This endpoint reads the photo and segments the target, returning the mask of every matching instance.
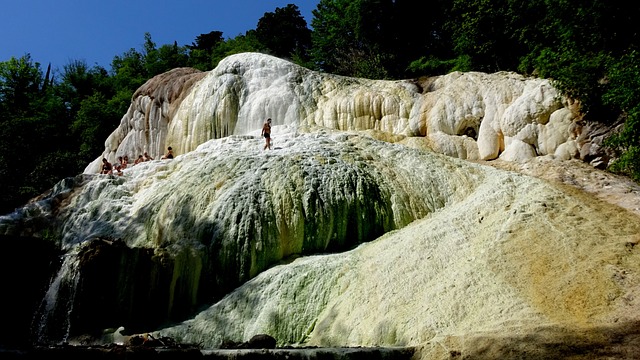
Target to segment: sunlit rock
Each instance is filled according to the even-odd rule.
[[[103,328],[122,325],[129,329],[140,329],[142,325],[177,320],[199,307],[221,297],[277,263],[305,255],[344,251],[400,228],[444,207],[472,190],[478,173],[450,164],[444,156],[378,140],[363,135],[308,128],[302,133],[298,127],[274,126],[277,144],[272,151],[262,151],[263,140],[256,135],[232,136],[209,141],[193,151],[170,160],[154,160],[126,168],[122,176],[87,174],[68,181],[46,197],[0,220],[1,234],[52,238],[67,254],[47,301],[40,309],[45,338],[65,338],[65,330],[76,336],[88,330],[88,325]],[[59,323],[51,314],[70,313],[70,322],[61,329],[50,330]],[[109,302],[109,310],[100,310],[98,299]],[[77,272],[82,275],[74,281],[63,280]],[[101,272],[102,268],[113,268],[115,273]],[[120,283],[134,274],[127,284]],[[102,288],[108,295],[99,295]]]
[[[259,333],[274,339],[277,347],[409,347],[418,349],[414,359],[487,358],[593,358],[593,353],[620,358],[637,353],[640,312],[640,186],[572,159],[602,136],[602,131],[587,133],[549,83],[512,74],[455,73],[440,77],[400,81],[373,81],[316,73],[264,54],[239,54],[227,58],[209,73],[181,68],[151,80],[137,93],[119,128],[107,139],[105,157],[151,149],[156,160],[167,144],[177,150],[175,159],[148,161],[125,169],[122,176],[96,174],[91,163],[83,174],[61,181],[53,189],[14,212],[0,217],[0,239],[3,243],[2,271],[12,277],[5,292],[10,300],[0,344],[65,343],[74,339],[100,339],[122,326],[121,336],[166,338],[210,348],[246,343]],[[267,116],[274,119],[272,150],[264,150],[259,127]]]
[[[446,342],[462,354],[481,351],[469,345],[482,346],[504,356],[517,349],[534,357],[563,354],[563,344],[580,341],[595,347],[619,337],[635,336],[629,331],[639,319],[640,255],[636,248],[640,238],[640,224],[636,215],[567,187],[557,187],[546,181],[461,161],[411,151],[402,155],[418,177],[448,173],[452,175],[420,181],[436,188],[455,186],[457,193],[447,201],[447,205],[403,227],[345,253],[308,256],[267,270],[183,324],[159,330],[157,335],[174,337],[188,343],[203,343],[213,347],[227,340],[242,341],[257,333],[268,333],[284,344],[331,346],[424,346],[423,359],[431,359],[439,349],[434,344]],[[411,198],[432,197],[431,191],[418,191]],[[377,150],[382,154],[395,148],[386,145]],[[543,346],[549,343],[559,344],[554,350]]]
[[[92,171],[96,166],[100,167],[102,157],[107,157],[112,163],[120,156],[126,155],[131,159],[135,159],[146,152],[155,158],[160,158],[166,148],[167,128],[173,117],[179,104],[188,93],[193,84],[204,77],[206,73],[190,68],[177,68],[155,77],[149,80],[134,93],[131,104],[127,112],[122,118],[119,127],[105,140],[105,151],[101,157],[87,167],[86,173],[96,173],[100,171]]]
[[[513,138],[528,144],[532,148],[526,151],[520,146],[517,158],[551,154],[570,137],[556,122],[549,124],[552,117],[561,118],[564,128],[577,117],[573,108],[546,79],[528,78],[508,72],[489,74],[475,72],[456,72],[438,77],[389,81],[352,78],[311,71],[288,61],[259,53],[243,53],[224,58],[215,69],[205,73],[190,69],[176,69],[148,81],[134,96],[131,107],[107,142],[104,153],[85,169],[85,173],[98,173],[102,156],[113,162],[120,154],[134,158],[146,151],[158,159],[169,145],[179,155],[194,150],[206,141],[231,135],[244,135],[260,129],[265,119],[272,118],[274,125],[301,126],[318,126],[343,131],[354,130],[358,131],[373,130],[411,137],[426,137],[434,150],[458,158],[488,160],[495,159],[505,150],[506,138]]]

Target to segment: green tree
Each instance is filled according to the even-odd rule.
[[[3,112],[7,116],[18,116],[33,111],[31,105],[38,99],[44,84],[44,77],[39,63],[34,63],[29,53],[18,59],[14,57],[7,61],[0,63],[0,102]]]
[[[56,162],[44,162],[45,154],[55,154],[66,145],[66,128],[69,119],[67,106],[56,93],[54,83],[49,80],[50,70],[44,76],[38,63],[32,61],[29,54],[18,59],[12,58],[6,62],[0,62],[0,185],[4,190],[0,196],[0,211],[6,213],[49,188],[64,175],[64,169],[56,167]],[[37,172],[37,168],[44,169],[44,173]]]
[[[298,7],[294,4],[289,4],[283,8],[276,8],[274,12],[269,13],[265,13],[263,17],[259,19],[255,32],[257,40],[269,50],[272,55],[290,59],[295,58],[305,61],[308,59],[308,52],[311,46],[311,30],[307,27],[307,23],[301,15]]]
[[[267,51],[266,47],[257,39],[255,30],[250,30],[245,33],[245,35],[239,35],[232,39],[229,39],[221,43],[213,49],[211,56],[211,68],[214,68],[218,65],[219,61],[230,55],[246,52],[259,52],[266,53]]]
[[[390,78],[396,79],[424,73],[425,68],[441,72],[447,70],[451,67],[448,63],[454,56],[450,35],[444,25],[451,1],[441,0],[433,0],[419,4],[410,0],[359,0],[355,1],[335,0],[321,0],[317,8],[313,11],[312,28],[312,48],[310,52],[314,63],[323,71],[344,75],[377,79]],[[426,5],[429,11],[421,10]]]
[[[185,47],[178,46],[176,41],[171,45],[163,45],[159,48],[156,48],[156,44],[152,40],[150,33],[145,33],[144,52],[144,61],[143,61],[146,72],[145,77],[148,78],[158,75],[175,68],[187,66],[188,60],[187,48]]]
[[[68,146],[63,148],[67,153],[60,154],[60,158],[68,157],[70,152],[75,154],[75,161],[68,161],[79,165],[74,169],[69,169],[71,174],[81,172],[86,164],[103,152],[105,139],[117,126],[122,115],[128,107],[113,109],[109,106],[108,100],[116,95],[112,80],[105,69],[99,66],[89,68],[85,61],[73,61],[65,65],[60,84],[56,88],[68,108],[71,118],[65,128],[69,134],[67,142]]]
[[[320,70],[330,73],[345,75],[347,73],[340,71],[340,60],[346,57],[344,49],[348,49],[353,45],[355,38],[355,30],[350,24],[349,18],[353,19],[351,2],[346,0],[321,0],[316,9],[312,11],[313,17],[311,24],[314,30],[312,33],[312,46],[311,55],[313,60],[318,66]]]
[[[127,89],[131,94],[148,80],[144,57],[144,55],[133,48],[121,55],[115,56],[111,64],[111,74],[113,86],[116,92]]]
[[[376,32],[370,29],[375,21],[367,20],[367,16],[372,14],[374,5],[366,0],[321,0],[313,12],[312,26],[314,30],[312,34],[312,45],[311,56],[318,68],[326,72],[349,76],[372,78],[385,78],[389,75],[384,67],[388,54],[380,53],[380,48],[374,38]]]
[[[618,157],[610,167],[611,171],[629,176],[640,183],[640,54],[639,50],[633,50],[619,59],[611,59],[607,78],[610,82],[610,90],[604,95],[604,99],[607,104],[611,104],[622,109],[622,117],[625,121],[621,129],[605,142],[618,153]]]
[[[206,34],[202,34],[198,35],[192,45],[188,45],[186,46],[189,51],[188,56],[188,66],[204,71],[210,70],[213,68],[212,61],[212,56],[214,49],[224,43],[223,33],[219,31],[212,31]]]
[[[81,101],[81,105],[70,128],[71,132],[79,141],[78,154],[85,164],[91,161],[101,154],[104,150],[104,143],[107,138],[119,124],[119,120],[123,114],[118,107],[109,106],[109,100],[101,93],[97,92]]]
[[[453,0],[448,20],[444,25],[451,37],[454,51],[457,57],[467,58],[473,70],[491,72],[516,69],[519,63],[519,59],[523,54],[523,38],[520,30],[527,34],[528,27],[543,24],[540,18],[541,14],[536,8],[538,1],[524,2],[516,0],[479,0],[473,1]],[[526,22],[520,21],[525,17]]]
[[[97,92],[103,93],[106,97],[112,95],[113,91],[107,70],[99,66],[91,68],[87,65],[85,61],[73,60],[63,67],[63,72],[61,75],[61,81],[57,87],[57,91],[67,104],[72,114],[77,113],[83,100]]]
[[[388,4],[389,12],[387,16],[390,22],[386,31],[389,35],[385,40],[385,52],[395,55],[390,62],[385,65],[393,78],[405,78],[418,76],[443,74],[453,70],[460,70],[461,64],[456,61],[450,34],[446,31],[445,22],[450,18],[451,0],[429,0],[418,3],[412,0],[395,0],[390,8]],[[426,8],[430,10],[425,12],[421,9]]]

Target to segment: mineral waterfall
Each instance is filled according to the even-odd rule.
[[[104,329],[120,329],[216,348],[226,341],[243,342],[258,334],[271,334],[280,346],[416,347],[415,359],[448,359],[457,354],[467,358],[589,358],[595,353],[621,359],[637,350],[640,309],[640,187],[575,160],[581,146],[573,107],[545,80],[524,78],[513,74],[456,73],[430,79],[386,81],[347,78],[309,71],[286,61],[261,54],[239,54],[226,58],[210,73],[179,68],[150,80],[137,92],[120,125],[105,142],[105,158],[149,152],[156,159],[170,145],[178,155],[172,160],[152,160],[125,169],[122,176],[96,174],[101,156],[75,178],[64,179],[47,193],[0,219],[0,240],[18,250],[1,256],[5,274],[33,259],[39,275],[20,287],[25,301],[15,301],[6,325],[25,338],[51,342],[101,341]],[[273,118],[274,149],[264,151],[259,128],[266,117]],[[604,196],[606,189],[621,189],[621,197]],[[0,345],[7,345],[7,332],[0,332]],[[542,168],[546,176],[527,176]],[[24,318],[33,325],[25,330]]]

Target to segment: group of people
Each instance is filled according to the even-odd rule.
[[[117,157],[119,161],[112,165],[106,158],[102,158],[102,168],[100,174],[113,174],[114,170],[118,175],[122,175],[124,169],[128,167],[129,163],[129,160],[127,155]],[[155,160],[145,151],[143,155],[139,155],[138,158],[134,161],[133,165],[152,160]],[[166,153],[160,159],[173,159],[174,157],[172,147],[169,146]]]
[[[128,167],[129,161],[128,156],[119,156],[118,161],[115,165],[110,163],[106,158],[102,158],[102,165],[101,174],[113,174],[115,170],[119,176],[123,174],[122,170]],[[261,136],[265,138],[265,146],[262,150],[271,149],[271,127],[272,119],[268,118],[263,125],[261,132]],[[135,165],[145,161],[154,160],[146,151],[144,155],[139,155],[132,165]],[[160,159],[173,159],[174,157],[172,146],[169,146],[166,153]]]
[[[114,165],[109,162],[106,158],[102,158],[102,167],[101,174],[113,174],[114,170],[116,171],[118,175],[122,175],[122,170],[127,168],[129,160],[127,155],[118,157],[118,162]],[[261,136],[265,138],[265,146],[262,150],[271,149],[271,127],[272,119],[268,118],[263,125],[261,133]],[[139,155],[132,165],[135,165],[145,161],[154,160],[146,151],[144,155]],[[166,153],[160,159],[173,159],[174,157],[172,146],[169,146]]]
[[[154,160],[147,152],[143,152],[145,153],[143,155],[139,155],[137,159],[134,161],[134,165],[147,161]]]

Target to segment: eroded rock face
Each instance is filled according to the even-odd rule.
[[[228,339],[244,339],[252,333],[269,333],[283,344],[299,343],[322,346],[416,346],[449,340],[463,354],[480,350],[467,346],[490,343],[495,351],[532,351],[539,355],[544,342],[554,336],[567,342],[585,341],[587,349],[602,343],[602,329],[608,328],[617,333],[626,333],[638,320],[639,253],[635,246],[640,240],[640,226],[635,213],[596,199],[591,195],[573,188],[448,157],[431,156],[424,152],[402,150],[401,155],[418,180],[407,181],[419,187],[429,183],[432,189],[455,188],[442,207],[411,223],[348,252],[300,258],[289,264],[274,267],[262,273],[189,321],[159,331],[158,335],[174,337],[189,343],[203,342],[213,347]],[[374,158],[388,151],[401,151],[394,146],[380,141],[367,146]],[[515,348],[507,342],[522,337],[523,333],[548,335],[530,338],[531,343]],[[433,196],[428,189],[409,196],[415,199]],[[425,350],[425,359],[431,358],[435,349]]]
[[[208,140],[234,135],[244,135],[258,132],[266,118],[272,118],[274,125],[303,126],[317,126],[338,130],[373,130],[401,136],[422,138],[433,151],[464,159],[485,160],[500,158],[511,161],[523,161],[537,156],[548,155],[564,158],[577,158],[585,144],[576,142],[575,123],[579,116],[574,110],[575,106],[562,97],[548,80],[528,78],[512,73],[453,73],[428,79],[387,81],[351,78],[311,71],[281,59],[258,53],[243,53],[224,58],[214,70],[204,73],[188,69],[176,69],[152,79],[135,94],[131,107],[118,128],[107,140],[105,152],[85,169],[86,173],[97,173],[103,156],[114,161],[119,154],[134,158],[146,151],[158,159],[169,145],[178,154],[186,154]]]
[[[52,191],[12,214],[0,217],[0,234],[6,239],[35,239],[48,245],[46,254],[63,254],[55,266],[43,266],[36,294],[45,293],[41,315],[53,314],[48,333],[56,340],[96,338],[104,328],[125,328],[208,348],[248,342],[257,333],[276,338],[278,346],[381,346],[418,348],[415,358],[430,359],[501,357],[552,358],[570,354],[587,359],[600,348],[613,357],[636,352],[640,304],[640,188],[575,160],[561,160],[560,153],[587,139],[576,128],[569,109],[552,100],[553,88],[508,74],[456,74],[427,81],[375,82],[316,74],[264,55],[245,54],[228,58],[213,72],[180,74],[157,89],[191,89],[185,93],[165,91],[165,102],[177,105],[167,115],[166,136],[178,151],[175,159],[149,161],[125,169],[122,176],[86,174],[60,182]],[[274,118],[274,149],[264,151],[257,125],[267,116]],[[482,161],[483,138],[499,146],[498,161]],[[521,154],[533,148],[535,154],[555,152],[523,161]],[[472,101],[455,100],[457,86],[461,93],[475,94]],[[155,94],[152,85],[139,98]],[[211,133],[198,139],[208,125]],[[559,133],[570,132],[567,142]]]
[[[166,148],[167,129],[174,116],[177,108],[188,93],[192,85],[204,77],[206,73],[190,68],[177,68],[155,77],[149,80],[134,93],[131,104],[127,112],[122,118],[119,127],[105,140],[105,151],[102,155],[114,163],[118,156],[128,155],[130,159],[136,159],[140,155],[146,152],[154,158],[160,158]],[[86,171],[93,174],[99,171]]]

